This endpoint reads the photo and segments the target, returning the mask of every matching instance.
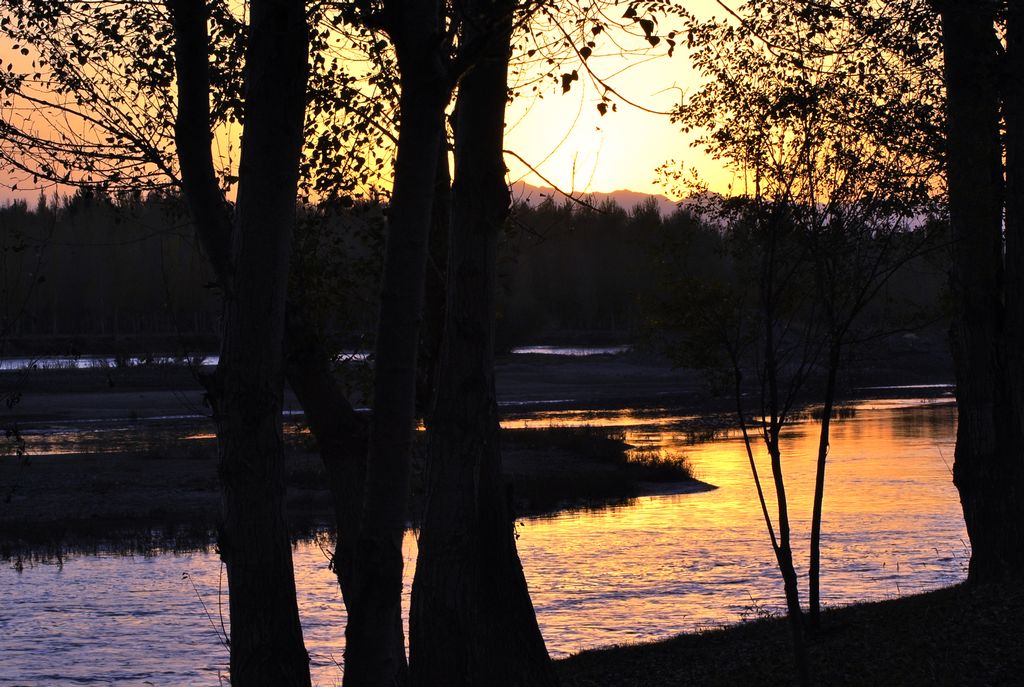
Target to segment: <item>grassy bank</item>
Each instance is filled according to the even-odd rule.
[[[677,484],[681,490],[711,488],[697,480],[684,456],[632,451],[626,443],[624,433],[618,429],[583,426],[503,430],[504,469],[510,481],[517,514],[533,515],[568,509],[593,507],[622,502],[645,493],[649,484]]]
[[[831,609],[823,615],[822,633],[810,641],[809,652],[813,682],[818,685],[1024,685],[1024,591],[1010,586],[969,587],[957,586],[928,593],[881,602]],[[786,618],[768,618],[727,628],[680,636],[662,642],[584,652],[557,663],[564,687],[668,687],[676,685],[720,685],[724,687],[795,684],[789,629]]]

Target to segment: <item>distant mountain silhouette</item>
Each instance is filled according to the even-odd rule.
[[[604,192],[574,192],[573,196],[596,205],[607,199],[611,199],[624,209],[631,210],[640,203],[652,197],[654,198],[660,213],[664,217],[670,215],[676,210],[677,204],[662,195],[654,195],[628,190],[619,190],[608,193]],[[525,202],[531,205],[537,205],[550,196],[560,205],[566,198],[562,193],[549,187],[541,187],[533,186],[522,181],[512,183],[513,200],[519,202]]]

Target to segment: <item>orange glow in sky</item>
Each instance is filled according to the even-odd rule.
[[[698,148],[690,147],[696,134],[682,134],[679,125],[671,123],[668,113],[700,85],[700,77],[692,68],[684,45],[679,45],[671,58],[663,43],[654,49],[627,54],[602,54],[599,48],[589,60],[590,68],[622,97],[612,97],[618,109],[601,116],[597,109],[601,93],[583,74],[564,95],[553,82],[542,99],[527,96],[514,100],[507,113],[506,145],[562,190],[578,192],[608,192],[625,189],[646,193],[669,195],[669,189],[658,183],[656,168],[673,159],[688,168],[696,167],[713,191],[726,191],[732,176],[719,162],[710,159]],[[522,180],[537,186],[549,185],[512,156],[506,156],[512,182]],[[687,4],[686,9],[700,16],[721,16],[725,13],[714,0],[699,0]],[[659,31],[662,35],[681,26],[679,19],[663,19]],[[635,41],[623,41],[629,48],[638,45]]]
[[[619,55],[611,41],[598,47],[588,62],[593,71],[619,94],[611,99],[618,106],[603,116],[599,114],[600,90],[583,73],[566,94],[550,80],[541,87],[541,97],[528,93],[514,98],[506,117],[506,147],[539,171],[543,179],[512,155],[506,156],[510,182],[524,181],[535,186],[554,186],[573,193],[607,192],[625,189],[640,192],[673,196],[672,189],[660,183],[655,169],[673,159],[688,168],[697,168],[712,190],[726,191],[732,175],[691,145],[695,135],[681,133],[679,126],[671,122],[668,114],[686,95],[699,88],[700,77],[692,70],[684,45],[678,46],[673,56],[669,57],[664,43],[655,48]],[[23,181],[18,193],[0,186],[0,201],[20,197],[33,201],[39,191]],[[687,10],[706,16],[723,13],[713,0],[701,0],[687,4]],[[664,19],[658,31],[663,35],[682,23],[677,19]],[[627,48],[644,47],[644,42],[635,38],[621,41]],[[4,173],[0,180],[9,185],[12,179]],[[523,84],[512,81],[512,89]],[[15,55],[4,55],[19,61]]]
[[[687,167],[698,167],[714,189],[724,190],[729,177],[719,164],[706,158],[700,150],[690,147],[693,135],[684,135],[667,114],[687,92],[692,92],[698,86],[699,78],[690,67],[685,51],[677,51],[671,59],[662,52],[659,56],[619,56],[591,59],[593,69],[600,74],[615,74],[607,82],[627,99],[649,110],[645,111],[617,99],[617,111],[601,116],[596,107],[600,100],[598,89],[583,78],[574,83],[569,93],[561,94],[554,83],[542,99],[527,97],[515,100],[507,113],[506,147],[522,157],[562,190],[578,192],[608,192],[625,189],[648,193],[667,194],[667,189],[657,183],[656,168],[670,160],[682,161]],[[512,156],[506,156],[512,182],[522,180],[537,186],[549,185]]]

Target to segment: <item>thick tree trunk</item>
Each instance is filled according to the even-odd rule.
[[[366,453],[366,426],[356,413],[331,373],[329,354],[318,337],[302,295],[289,292],[286,307],[285,357],[287,379],[305,412],[327,471],[336,515],[338,541],[334,564],[343,596],[347,597],[361,506]],[[176,121],[176,144],[184,192],[197,233],[220,283],[226,286],[231,278],[231,208],[226,202],[216,180],[210,144],[210,125],[207,17],[205,0],[168,0],[175,29],[175,58],[178,106]]]
[[[456,146],[446,314],[437,395],[430,428],[426,506],[421,527],[410,623],[410,665],[413,684],[428,687],[435,685],[543,686],[557,683],[538,625],[515,544],[514,523],[503,485],[493,363],[497,244],[510,203],[502,151],[511,16],[509,7],[495,7],[466,18],[462,44],[481,45],[479,60],[460,82],[455,125]]]
[[[246,120],[242,140],[235,228],[232,241],[233,271],[227,292],[221,357],[211,394],[218,428],[223,517],[218,544],[227,572],[231,626],[231,675],[233,685],[310,685],[309,667],[298,616],[289,532],[284,519],[284,476],[281,413],[283,390],[283,342],[288,269],[305,106],[308,36],[303,3],[297,0],[254,0],[250,5],[249,43],[246,58]]]
[[[1015,347],[1013,378],[1020,382],[1023,372],[1024,350],[1024,7],[1018,2],[1010,2],[1007,12],[1006,39],[1006,68],[1003,76],[1006,161],[1006,201],[1005,205],[1006,239],[1006,297],[1008,342],[1022,344]],[[1024,384],[1018,383],[1015,389],[1015,402],[1019,411],[1024,409]],[[1024,416],[1017,415],[1023,423]]]
[[[439,49],[440,4],[433,2],[403,6],[391,31],[400,69],[400,126],[393,192],[388,212],[388,230],[375,358],[374,401],[364,505],[357,548],[354,580],[355,602],[350,605],[346,637],[345,685],[389,687],[407,682],[408,672],[402,631],[401,606],[403,560],[402,543],[406,527],[412,442],[415,423],[417,353],[432,206],[445,107],[452,91]]]
[[[1006,329],[1004,349],[1008,373],[1006,379],[1011,406],[1009,434],[1012,442],[1012,480],[1015,486],[1017,528],[1010,545],[1017,547],[1018,557],[1008,565],[1015,566],[1017,579],[1024,576],[1024,474],[1024,9],[1020,2],[1011,2],[1007,11],[1007,68],[1003,78],[1004,94],[1004,115],[1006,130],[1006,203],[1005,207]]]
[[[820,551],[826,466],[830,442],[830,424],[835,401],[838,369],[839,369],[841,348],[838,335],[833,333],[828,360],[828,367],[816,464],[815,485],[812,510],[808,587],[809,591],[809,627],[815,631],[820,630]]]
[[[1002,234],[1003,167],[999,135],[999,94],[997,41],[994,27],[995,2],[941,2],[947,100],[949,206],[954,246],[954,263],[951,285],[956,312],[951,337],[956,372],[959,419],[954,474],[972,547],[969,580],[977,583],[1024,577],[1024,442],[1021,432],[1021,413],[1015,399],[1020,397],[1019,334],[1014,331],[1020,305],[1007,287]],[[1020,255],[1006,254],[1015,275]],[[1008,235],[1014,221],[1008,218]]]

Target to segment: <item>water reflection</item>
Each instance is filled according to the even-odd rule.
[[[700,478],[721,488],[684,496],[646,498],[619,512],[588,513],[526,523],[519,542],[545,632],[554,653],[650,637],[737,621],[756,603],[781,612],[784,600],[740,437],[733,431],[710,443],[691,445],[687,419],[678,417],[676,422],[653,422],[626,429],[626,441],[637,446],[685,453]],[[822,562],[822,595],[826,605],[878,599],[929,589],[961,580],[967,560],[966,536],[948,466],[955,435],[955,409],[949,401],[892,400],[857,404],[851,417],[834,421],[826,486]],[[805,570],[819,424],[808,420],[787,428],[782,442],[798,566]],[[758,468],[767,475],[768,457],[761,452]]]
[[[562,656],[584,648],[655,638],[741,620],[756,605],[782,610],[781,588],[739,437],[732,431],[709,443],[692,444],[694,418],[645,412],[596,414],[559,412],[514,419],[530,426],[597,424],[622,427],[630,443],[642,449],[685,453],[700,477],[720,489],[696,494],[640,498],[627,507],[522,521],[519,546],[544,636],[553,655]],[[0,572],[0,648],[7,664],[0,685],[61,685],[87,678],[107,684],[215,685],[228,657],[218,641],[221,565],[214,554],[166,555],[136,558],[76,557],[61,567],[39,566],[18,574],[9,569]],[[834,421],[825,504],[822,593],[826,605],[887,598],[950,584],[963,578],[968,555],[965,532],[948,466],[953,451],[955,414],[952,404],[909,400],[860,403],[850,416]],[[295,560],[304,630],[318,685],[339,684],[344,612],[324,554],[316,541],[297,546]],[[798,563],[805,561],[818,423],[809,418],[788,428],[784,436],[784,465],[788,481]],[[415,538],[406,537],[407,588],[415,555]],[[181,578],[188,571],[200,594]]]

